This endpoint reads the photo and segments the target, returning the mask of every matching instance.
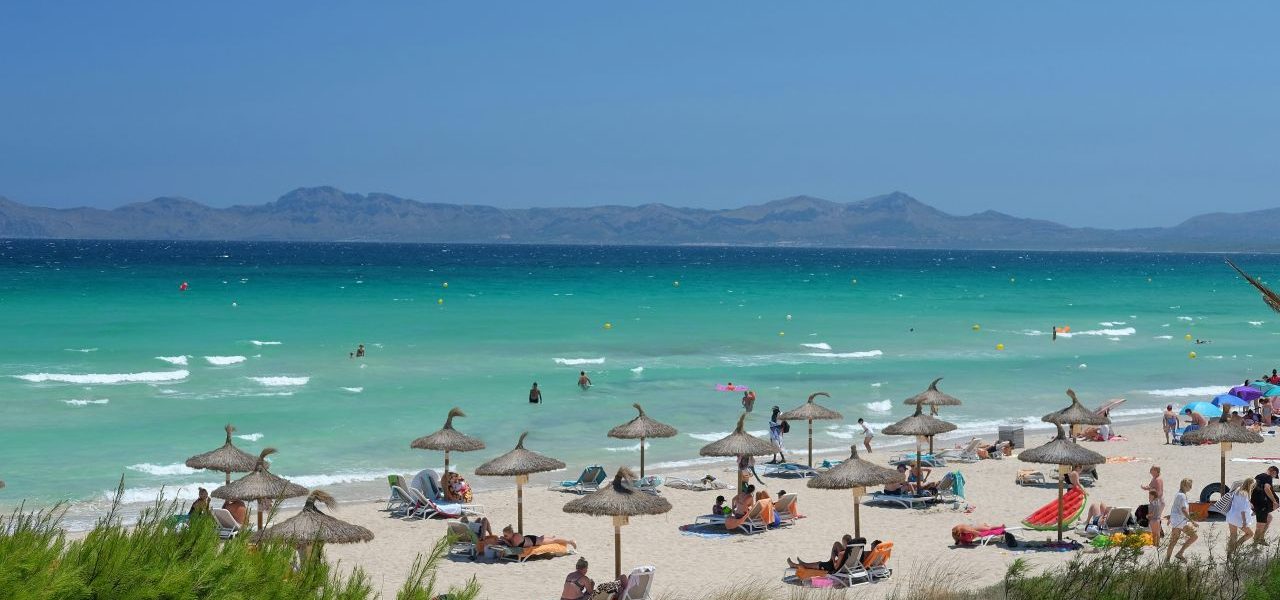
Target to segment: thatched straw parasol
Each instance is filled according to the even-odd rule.
[[[517,485],[517,507],[518,511],[517,532],[523,535],[523,485],[527,483],[529,474],[552,471],[565,468],[565,463],[526,449],[522,446],[529,432],[524,432],[520,435],[516,448],[483,464],[474,471],[479,476],[515,476]]]
[[[620,439],[640,439],[640,477],[645,477],[645,439],[650,438],[667,438],[674,437],[678,433],[675,428],[655,420],[646,415],[640,404],[634,402],[633,407],[639,412],[638,416],[626,423],[613,428],[607,433],[608,437]]]
[[[1220,447],[1220,491],[1226,493],[1226,458],[1232,443],[1263,443],[1263,438],[1260,434],[1252,432],[1240,425],[1230,423],[1228,413],[1224,410],[1222,415],[1217,421],[1211,422],[1202,428],[1185,434],[1182,439],[1185,444],[1219,443]]]
[[[192,456],[185,461],[185,465],[190,468],[220,471],[226,474],[225,484],[231,482],[230,476],[232,472],[253,472],[259,458],[241,450],[232,443],[232,433],[236,430],[232,424],[225,425],[226,437],[224,444],[219,448],[212,451]]]
[[[1226,262],[1250,284],[1256,288],[1261,294],[1264,302],[1274,311],[1280,313],[1280,295],[1278,295],[1257,279],[1247,274],[1228,258]]]
[[[882,485],[902,481],[903,475],[896,470],[880,466],[859,458],[856,445],[851,445],[851,457],[827,471],[809,480],[807,487],[817,489],[852,489],[854,505],[855,537],[860,537],[860,501],[868,486]]]
[[[920,473],[921,451],[921,437],[932,441],[933,436],[955,430],[957,426],[953,424],[922,413],[923,404],[916,404],[914,414],[884,428],[883,433],[890,435],[914,436],[916,440],[916,453],[915,472]]]
[[[815,403],[814,398],[818,396],[831,397],[827,392],[816,392],[809,396],[807,402],[796,408],[780,414],[778,418],[783,421],[798,420],[806,420],[808,424],[808,466],[813,467],[813,420],[834,420],[844,418],[840,413]]]
[[[249,474],[214,490],[210,495],[219,499],[245,501],[254,500],[258,502],[258,530],[263,529],[262,501],[272,501],[303,496],[309,492],[306,488],[291,482],[268,471],[269,466],[266,457],[277,452],[275,448],[264,448],[257,459],[256,465]]]
[[[611,485],[603,487],[596,491],[567,503],[563,508],[564,512],[584,514],[595,516],[613,516],[615,551],[615,577],[621,577],[621,546],[620,527],[627,524],[632,516],[663,514],[671,510],[672,506],[667,500],[656,495],[636,490],[631,483],[635,476],[629,468],[621,467],[616,473]]]
[[[938,406],[957,406],[962,404],[960,400],[937,389],[937,384],[944,378],[940,377],[932,381],[928,388],[923,392],[905,400],[904,403],[908,405],[925,405],[930,406],[930,414],[934,416],[938,415]],[[933,454],[933,438],[929,439],[929,452]]]
[[[1080,403],[1074,391],[1069,388],[1066,392],[1072,403],[1067,407],[1050,413],[1042,417],[1042,421],[1049,423],[1071,426],[1076,425],[1087,425],[1098,426],[1111,423],[1109,418],[1087,408]],[[1070,437],[1074,438],[1074,431]]]
[[[429,435],[415,439],[410,443],[410,448],[440,451],[444,451],[444,472],[449,473],[449,452],[454,451],[474,451],[484,449],[485,445],[481,440],[462,434],[453,428],[453,418],[466,416],[460,408],[454,407],[448,413],[446,421],[441,429]]]
[[[743,413],[739,418],[734,431],[726,437],[711,443],[700,449],[699,454],[703,456],[733,457],[744,456],[762,456],[775,454],[779,451],[775,445],[769,442],[748,434],[744,430],[744,421],[747,414]]]
[[[1058,433],[1053,440],[1039,447],[1023,451],[1018,455],[1018,459],[1024,462],[1043,464],[1055,464],[1059,466],[1058,490],[1058,542],[1062,542],[1062,532],[1064,516],[1063,491],[1065,475],[1070,466],[1078,465],[1082,466],[1106,463],[1105,457],[1068,439],[1062,424],[1055,424]]]
[[[345,522],[320,511],[316,503],[321,503],[332,509],[337,508],[337,501],[329,494],[321,490],[315,490],[308,495],[305,505],[298,514],[255,534],[254,539],[260,542],[266,539],[279,539],[288,541],[298,546],[300,555],[305,559],[309,554],[309,546],[314,543],[335,543],[339,544],[371,541],[375,537],[371,531],[363,527]]]

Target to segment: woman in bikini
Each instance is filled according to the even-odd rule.
[[[833,544],[829,558],[823,561],[811,562],[806,562],[797,557],[794,561],[789,558],[787,560],[789,567],[794,568],[800,567],[813,570],[819,570],[829,573],[834,573],[842,569],[848,557],[849,547],[857,543],[865,543],[865,538],[860,542],[851,535],[845,534],[841,540]]]
[[[515,548],[529,548],[549,544],[556,544],[569,546],[576,548],[577,546],[575,541],[568,539],[559,538],[552,536],[518,535],[510,524],[503,528],[501,540],[504,545]]]

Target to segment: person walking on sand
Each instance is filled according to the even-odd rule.
[[[1250,500],[1252,493],[1256,487],[1256,481],[1251,478],[1245,479],[1238,493],[1233,495],[1227,515],[1227,521],[1229,529],[1229,537],[1227,547],[1227,556],[1231,557],[1239,546],[1244,544],[1253,536],[1257,521]]]
[[[580,371],[580,375],[578,381],[578,386],[584,391],[588,389],[593,385],[591,379],[586,375],[585,371]]]
[[[867,453],[873,453],[871,443],[874,436],[874,430],[865,422],[863,418],[859,418],[857,422],[862,428],[864,433],[864,438],[863,442]]]
[[[533,382],[532,386],[529,392],[529,403],[542,404],[542,395],[537,383],[538,382]]]
[[[769,429],[770,441],[777,447],[779,451],[770,462],[770,464],[777,464],[786,462],[784,440],[784,435],[789,427],[786,422],[778,419],[781,412],[779,407],[775,405],[771,408],[772,412],[769,423]]]
[[[1265,546],[1270,545],[1265,539],[1265,535],[1269,527],[1270,516],[1280,503],[1273,489],[1276,477],[1280,475],[1280,470],[1275,466],[1270,466],[1266,471],[1255,476],[1256,485],[1250,497],[1250,502],[1253,508],[1257,522],[1256,532],[1254,538],[1254,544]]]
[[[1177,429],[1179,422],[1177,415],[1173,410],[1172,403],[1166,406],[1162,421],[1162,426],[1166,440],[1165,445],[1172,444],[1171,437],[1172,433]]]
[[[1179,483],[1179,490],[1174,497],[1168,518],[1170,525],[1170,534],[1165,558],[1166,562],[1173,558],[1185,562],[1184,554],[1188,547],[1198,539],[1197,529],[1189,511],[1189,503],[1186,494],[1192,489],[1193,483],[1191,479],[1185,478]],[[1180,536],[1185,536],[1185,540],[1180,550],[1174,556],[1174,549]]]

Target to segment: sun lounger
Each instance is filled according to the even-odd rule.
[[[1113,507],[1095,523],[1085,523],[1083,533],[1088,536],[1099,534],[1109,534],[1117,532],[1122,532],[1129,527],[1136,527],[1137,522],[1134,516],[1134,510],[1129,507]]]
[[[456,522],[449,522],[447,531],[454,540],[449,550],[449,554],[462,554],[472,558],[476,557],[476,547],[478,539],[474,530],[472,530],[468,523]]]
[[[438,503],[428,498],[416,489],[412,488],[408,492],[414,496],[417,507],[406,516],[425,519],[434,518],[452,519],[460,517],[465,514],[470,516],[483,517],[483,506],[474,504]]]
[[[551,558],[569,555],[575,552],[566,545],[558,544],[544,544],[538,546],[519,548],[497,545],[487,547],[486,552],[492,549],[495,557],[498,561],[519,562],[523,563],[532,558],[542,556]]]
[[[793,493],[783,495],[775,504],[774,509],[775,513],[783,523],[793,523],[797,517],[795,514],[795,504],[797,500],[797,495]]]
[[[1018,471],[1015,477],[1015,483],[1018,485],[1045,484],[1046,480],[1044,473],[1030,469],[1024,469]]]
[[[393,515],[407,516],[411,514],[418,508],[419,502],[416,498],[422,493],[413,488],[408,488],[397,485],[392,487],[392,493],[394,497],[403,498],[403,501],[396,503],[394,506],[389,502],[388,506]]]
[[[938,453],[938,456],[945,458],[947,460],[954,460],[960,462],[975,462],[981,459],[976,450],[981,441],[979,438],[972,438],[965,447],[958,449],[948,449]]]
[[[634,568],[628,576],[626,586],[622,594],[617,596],[617,600],[650,600],[652,597],[651,592],[656,569],[652,566],[642,566]]]
[[[228,539],[238,533],[242,527],[241,525],[228,510],[221,508],[211,508],[210,512],[214,519],[217,527],[219,537],[222,539]]]
[[[805,478],[818,476],[819,472],[816,470],[807,466],[794,463],[777,463],[779,464],[766,465],[761,468],[763,476],[787,478]]]
[[[717,481],[713,478],[707,479],[712,476],[708,476],[698,480],[692,480],[680,477],[666,477],[665,486],[680,489],[692,491],[712,491],[716,490],[729,489],[729,485]]]
[[[397,475],[389,475],[388,479],[390,495],[385,510],[392,512],[397,512],[403,510],[407,505],[412,503],[411,498],[406,495],[402,494],[397,490],[397,486],[401,477]]]
[[[633,480],[633,485],[635,489],[653,494],[660,494],[660,487],[665,483],[665,479],[659,475],[652,475]]]
[[[599,465],[591,465],[584,469],[580,475],[576,480],[571,480],[555,482],[549,485],[549,490],[554,490],[578,493],[590,493],[598,490],[600,485],[607,479],[607,472]]]
[[[939,483],[936,489],[919,493],[887,493],[882,491],[873,493],[868,503],[877,503],[896,504],[905,508],[914,508],[936,503],[959,502],[961,498],[955,493],[956,473],[947,473]]]
[[[893,547],[893,542],[882,542],[875,547],[864,561],[863,565],[872,581],[877,581],[889,578],[893,572],[887,565],[892,553]]]
[[[940,455],[934,454],[922,453],[920,456],[920,465],[927,467],[932,467],[945,466],[945,458]],[[915,452],[909,452],[891,456],[889,460],[889,464],[894,465],[914,465],[917,459]]]
[[[829,575],[829,578],[845,587],[851,587],[870,583],[873,579],[860,559],[865,546],[861,544],[849,545],[846,551],[848,557],[840,569]]]

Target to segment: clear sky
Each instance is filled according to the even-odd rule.
[[[330,185],[357,192],[382,191],[426,201],[481,203],[510,207],[662,202],[682,206],[731,207],[803,193],[846,202],[898,189],[954,214],[992,209],[1083,226],[1170,225],[1196,213],[1280,207],[1280,4],[1257,2],[570,2],[6,2],[0,5],[0,195],[30,204],[111,206],[174,194],[216,205],[263,203],[299,186]]]

